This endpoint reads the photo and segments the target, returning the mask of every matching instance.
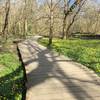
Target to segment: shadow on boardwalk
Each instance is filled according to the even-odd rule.
[[[56,56],[47,49],[42,49],[38,46],[34,44],[31,44],[31,42],[29,42],[28,45],[26,44],[24,45],[27,45],[27,47],[32,55],[34,56],[34,53],[32,51],[32,47],[37,53],[37,57],[36,59],[32,59],[26,62],[25,61],[25,65],[27,65],[34,62],[37,62],[38,64],[37,68],[33,70],[29,73],[28,72],[27,77],[31,77],[32,78],[27,81],[29,81],[28,85],[27,90],[29,90],[34,87],[45,82],[47,80],[51,78],[55,78],[63,84],[66,90],[67,90],[73,95],[76,100],[86,100],[86,98],[89,98],[89,100],[94,100],[90,94],[85,90],[84,89],[84,88],[80,86],[76,83],[73,81],[77,80],[76,81],[88,83],[93,84],[99,85],[100,84],[95,81],[95,79],[94,77],[94,81],[88,80],[83,80],[76,78],[74,78],[70,76],[61,69],[58,63],[59,62],[65,62],[68,60],[56,60],[57,56]],[[91,75],[92,74],[86,73],[89,76],[93,78]],[[74,64],[73,61],[72,64]],[[66,67],[68,67],[67,64]],[[76,92],[79,91],[78,93]],[[49,53],[49,57],[48,55]]]

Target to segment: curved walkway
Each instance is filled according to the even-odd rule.
[[[92,71],[85,67],[79,64],[74,62],[67,58],[63,56],[59,56],[58,54],[51,52],[47,49],[31,39],[29,40],[27,40],[19,44],[18,45],[25,67],[27,76],[28,83],[27,81],[26,85],[27,87],[26,100],[100,100],[100,79]]]

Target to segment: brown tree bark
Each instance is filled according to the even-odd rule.
[[[5,39],[7,39],[8,29],[8,19],[9,21],[8,17],[9,19],[10,6],[10,0],[7,0],[6,2],[6,6],[5,10],[6,8],[6,13],[5,17],[4,26],[2,32],[4,38],[5,36]]]
[[[27,19],[25,17],[24,22],[24,35],[26,38],[28,26],[27,25]]]
[[[74,24],[75,20],[75,19],[80,11],[86,0],[82,0],[82,4],[79,4],[78,10],[76,12],[73,17],[71,22],[68,26],[66,30],[66,40],[69,36],[70,35],[72,34],[69,34],[69,31],[72,25]]]
[[[54,20],[53,15],[53,0],[51,0],[50,4],[51,2],[50,7],[50,28],[49,37],[49,41],[48,46],[51,46],[53,37],[53,18]]]
[[[66,5],[66,0],[64,0],[64,13],[63,24],[62,37],[60,38],[64,39],[65,35],[66,24],[66,20],[69,12],[68,11],[68,2]]]
[[[63,40],[65,36],[66,38],[66,24],[67,16],[68,16],[71,11],[72,13],[72,11],[75,7],[76,6],[83,0],[75,0],[75,1],[71,6],[69,9],[69,4],[71,1],[72,0],[67,1],[67,2],[66,4],[66,0],[64,0],[64,12],[63,25],[62,34],[62,38]]]

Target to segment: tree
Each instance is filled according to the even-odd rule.
[[[50,0],[50,2],[49,1],[47,1],[48,7],[49,7],[50,14],[49,14],[50,26],[49,26],[50,31],[49,31],[49,43],[48,43],[48,46],[51,46],[52,43],[52,39],[53,39],[53,24],[54,24],[54,11],[59,2],[62,0],[59,0],[55,3],[53,2],[53,0]],[[50,4],[49,4],[50,3]]]
[[[2,3],[0,3],[0,36],[2,32],[2,36],[6,39],[9,35],[9,39],[11,37],[19,38],[23,37],[27,37],[29,35],[33,35],[37,34],[44,35],[49,37],[49,41],[48,45],[50,46],[52,43],[53,37],[57,37],[68,38],[71,34],[73,32],[80,32],[95,33],[99,33],[100,31],[99,25],[100,25],[99,21],[100,19],[100,15],[98,12],[100,11],[99,8],[100,6],[95,4],[95,2],[88,0],[45,0],[39,3],[40,2],[36,2],[36,0],[2,0]],[[90,3],[86,3],[84,6],[85,1],[92,2]]]
[[[54,18],[53,13],[53,0],[51,0],[50,3],[50,8],[49,6],[50,10],[50,30],[49,37],[49,41],[48,45],[49,47],[52,43],[53,33],[53,16]]]
[[[8,28],[8,24],[9,20],[8,17],[9,19],[10,6],[10,0],[8,0],[6,1],[5,10],[5,17],[4,26],[2,31],[3,37],[5,37],[7,40]]]
[[[66,32],[66,24],[67,16],[69,16],[73,11],[73,9],[77,8],[77,6],[84,0],[75,0],[73,4],[70,6],[70,4],[71,0],[66,0],[68,1],[64,0],[64,7],[63,14],[64,12],[63,24],[62,37],[63,40],[66,35],[67,37],[67,33],[70,27],[69,26]],[[80,10],[79,9],[75,16],[77,15]],[[72,22],[73,23],[75,18],[73,17],[74,18]],[[71,23],[70,26],[72,25]],[[80,7],[79,6],[79,8],[80,8]]]
[[[75,19],[80,11],[86,0],[83,0],[80,4],[80,0],[78,1],[77,1],[79,5],[77,9],[76,10],[75,14],[73,15],[71,23],[67,26],[66,33],[66,40],[68,38],[70,34],[69,35],[69,31],[71,27],[75,21]]]

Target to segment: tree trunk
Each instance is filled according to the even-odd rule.
[[[0,25],[1,23],[0,28],[0,33],[2,33],[2,21],[3,19],[1,14],[0,17],[0,22],[1,20]]]
[[[10,0],[7,0],[6,3],[6,12],[4,25],[2,32],[4,38],[7,39],[8,29],[8,20],[10,9]]]
[[[48,46],[51,46],[53,37],[53,26],[51,24],[50,29],[49,38],[49,42]]]
[[[62,37],[63,40],[65,38],[66,28],[66,23],[67,17],[69,14],[69,2],[67,1],[66,3],[66,0],[64,0],[64,13],[63,24]]]
[[[49,41],[48,46],[51,46],[52,45],[53,35],[53,18],[54,20],[53,13],[53,1],[51,0],[50,15],[50,28],[49,37]]]
[[[65,35],[66,24],[66,20],[67,16],[65,15],[64,14],[63,25],[63,30],[61,39],[64,39]]]
[[[24,23],[24,34],[25,38],[27,34],[27,28],[28,30],[27,25],[27,20],[25,18]]]
[[[74,15],[71,22],[68,26],[66,30],[66,39],[68,39],[69,35],[72,35],[68,33],[70,32],[69,31],[72,25],[74,24],[75,20],[75,19],[80,11],[86,0],[83,0],[82,4],[79,5],[78,9]]]
[[[20,34],[21,32],[21,23],[19,21],[18,26],[18,30]]]

